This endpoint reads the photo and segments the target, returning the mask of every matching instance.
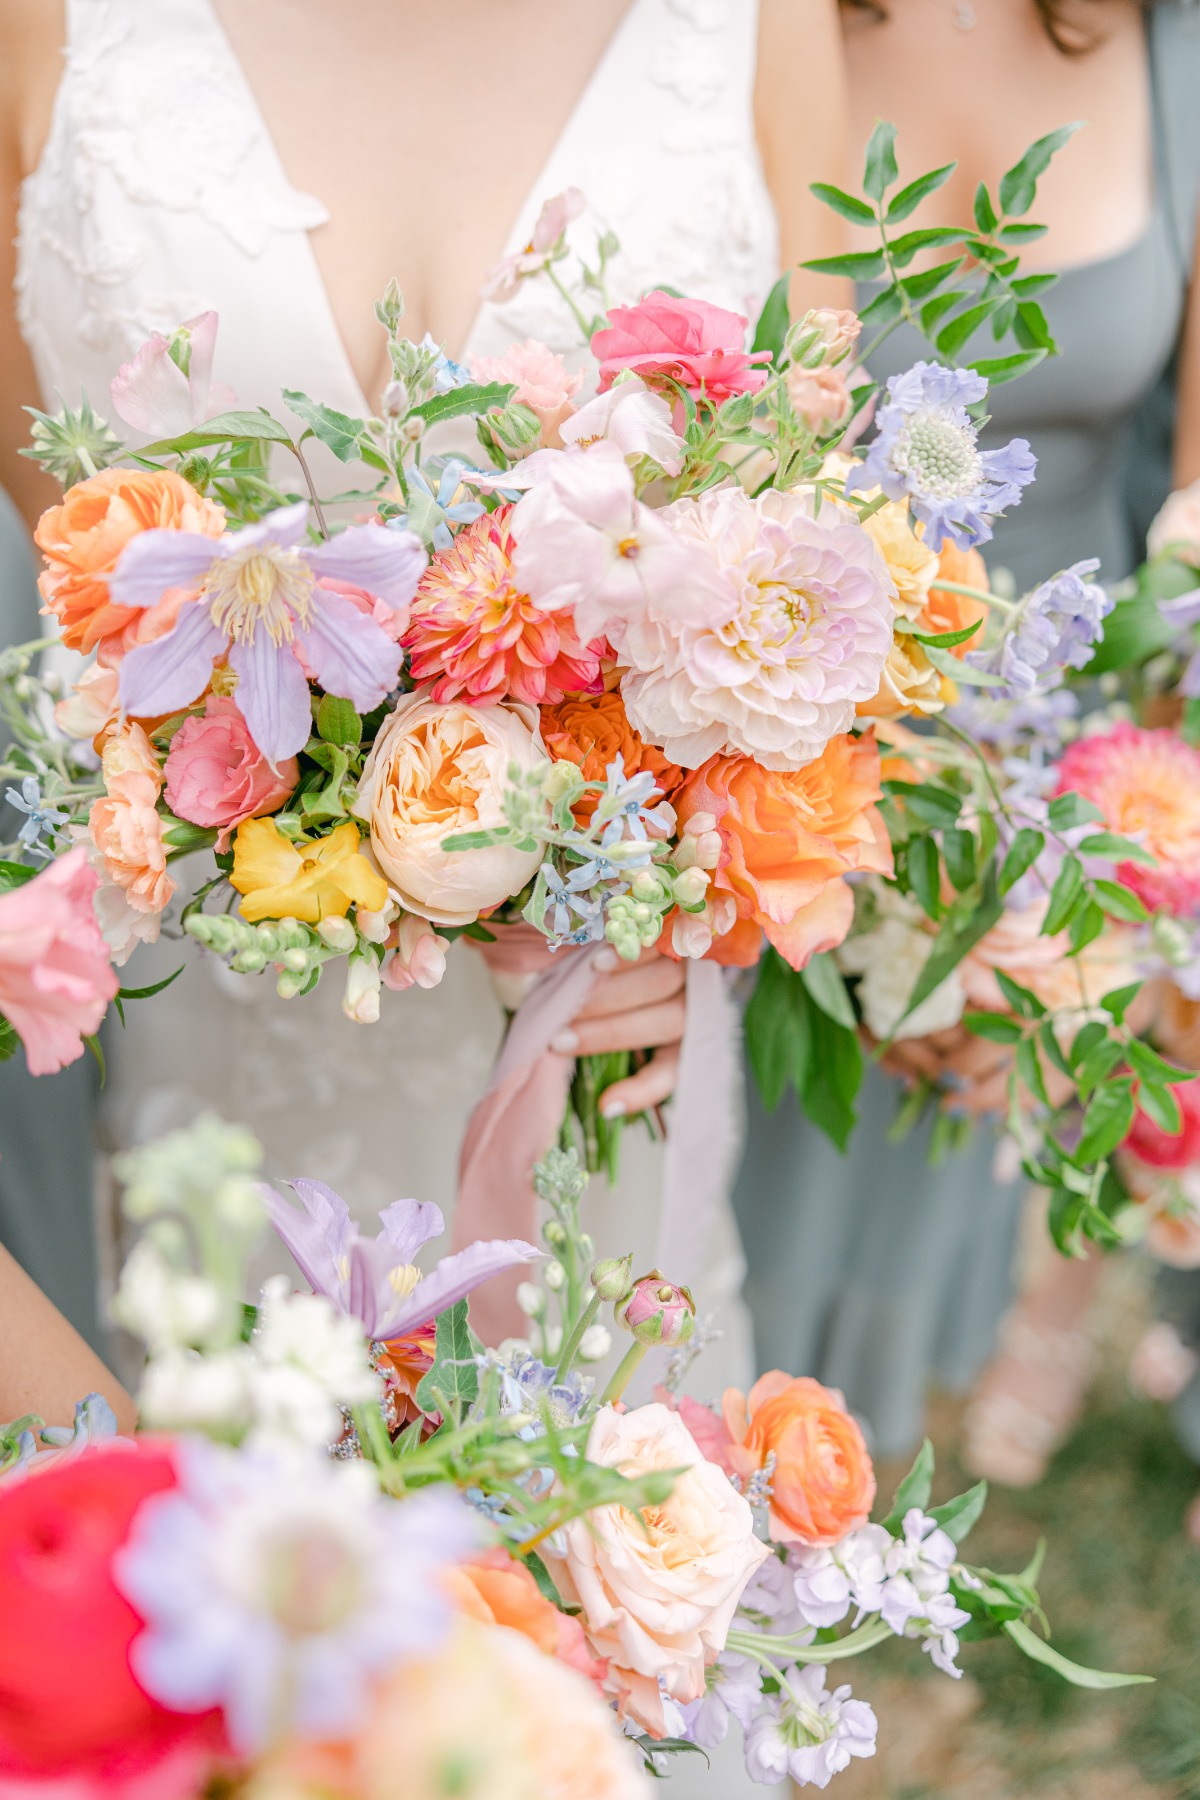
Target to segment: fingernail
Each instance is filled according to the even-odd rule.
[[[578,1048],[579,1039],[577,1033],[570,1029],[564,1029],[555,1034],[550,1041],[550,1049],[554,1052],[562,1054],[573,1054]]]
[[[605,947],[597,952],[592,960],[592,966],[597,972],[604,973],[612,972],[617,968],[619,959],[616,951],[610,947]]]
[[[628,1109],[625,1102],[619,1098],[611,1100],[602,1100],[600,1110],[603,1117],[607,1120],[616,1120],[626,1115]]]

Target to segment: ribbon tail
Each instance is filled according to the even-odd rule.
[[[702,960],[688,962],[686,1023],[665,1149],[657,1264],[671,1280],[687,1285],[704,1279],[719,1238],[739,1140],[737,1101],[741,1083],[738,1016],[720,966]]]

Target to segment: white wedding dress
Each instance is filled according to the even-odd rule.
[[[292,386],[355,416],[372,411],[357,385],[307,236],[328,217],[320,201],[291,188],[245,74],[209,0],[68,0],[65,63],[44,155],[23,189],[17,280],[20,316],[49,410],[86,394],[105,413],[111,376],[148,335],[212,307],[220,314],[216,374],[246,404],[281,410],[280,389]],[[381,1022],[365,1028],[343,1018],[338,974],[303,1001],[281,1003],[270,979],[234,976],[175,937],[137,955],[125,983],[143,986],[188,959],[187,972],[166,995],[127,1006],[128,1028],[111,1032],[104,1132],[112,1148],[144,1139],[208,1106],[251,1125],[266,1145],[271,1174],[320,1177],[342,1192],[361,1220],[401,1194],[452,1204],[457,1154],[468,1111],[483,1089],[503,1028],[481,959],[460,945],[439,990],[385,995]],[[524,245],[544,199],[575,184],[593,208],[577,229],[608,223],[622,240],[612,288],[625,301],[660,283],[754,314],[778,270],[777,230],[755,143],[752,106],[758,10],[755,0],[634,0],[512,227],[508,250]],[[749,1326],[739,1298],[743,1261],[728,1205],[703,1244],[697,1299],[702,1314],[716,1309],[724,1335],[698,1361],[692,1390],[707,1396],[749,1373]],[[639,1129],[627,1131],[620,1188],[593,1187],[589,1225],[606,1254],[633,1248],[639,1264],[653,1256],[659,1153]],[[527,336],[577,354],[575,325],[548,284],[527,283],[507,306],[481,305],[463,354],[496,355]],[[347,472],[330,461],[324,473],[342,486]]]

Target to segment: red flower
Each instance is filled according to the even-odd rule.
[[[1181,1114],[1181,1127],[1178,1133],[1167,1133],[1139,1108],[1123,1147],[1143,1163],[1154,1168],[1181,1169],[1200,1159],[1200,1078],[1171,1087]]]
[[[170,1450],[160,1445],[122,1443],[55,1464],[0,1485],[0,1593],[4,1615],[0,1635],[0,1795],[17,1794],[35,1780],[75,1775],[71,1798],[137,1792],[149,1800],[169,1800],[196,1792],[220,1745],[217,1715],[181,1715],[167,1711],[141,1689],[130,1670],[129,1649],[142,1621],[115,1586],[111,1564],[143,1500],[176,1484]]]

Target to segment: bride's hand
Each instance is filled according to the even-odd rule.
[[[675,1086],[685,1019],[685,965],[662,956],[654,949],[644,951],[636,963],[625,963],[608,947],[596,951],[593,964],[602,972],[588,1000],[571,1025],[551,1042],[552,1050],[571,1057],[625,1050],[654,1050],[652,1058],[631,1076],[610,1086],[603,1095],[601,1110],[605,1117],[616,1118],[650,1109],[669,1098]]]

